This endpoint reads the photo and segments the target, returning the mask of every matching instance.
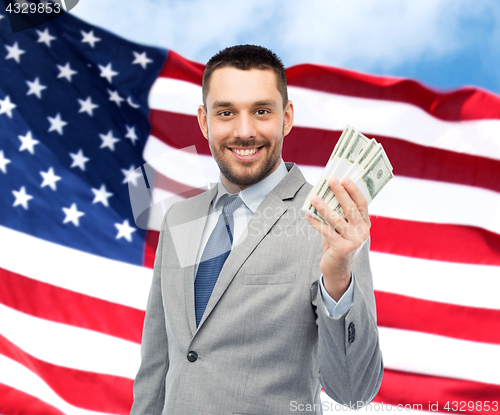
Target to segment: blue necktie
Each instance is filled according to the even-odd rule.
[[[233,239],[234,224],[233,213],[243,202],[239,196],[223,195],[223,208],[217,223],[208,240],[200,261],[197,272],[195,282],[195,303],[196,325],[198,326],[201,320],[206,307],[221,270],[231,250]]]

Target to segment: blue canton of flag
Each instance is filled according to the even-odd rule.
[[[66,13],[50,23],[12,35],[6,15],[0,14],[0,225],[49,241],[94,254],[139,265],[143,263],[145,231],[135,227],[129,200],[127,181],[137,181],[135,169],[143,164],[142,152],[150,131],[148,93],[166,58],[167,51],[135,44],[87,24]]]

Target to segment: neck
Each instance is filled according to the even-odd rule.
[[[227,180],[225,176],[221,173],[221,181],[224,186],[229,193],[232,194],[240,192],[240,191],[249,186],[241,186],[241,187]]]
[[[229,193],[234,194],[232,193],[237,193],[259,182],[257,182],[246,185],[239,185],[229,181],[224,175],[221,171],[220,175],[221,179],[221,182]],[[282,161],[281,157],[280,157],[271,171],[264,177],[260,180],[259,181],[263,180],[274,172],[278,167],[281,163]]]

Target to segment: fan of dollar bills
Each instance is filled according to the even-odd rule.
[[[374,139],[369,139],[354,128],[348,125],[343,132],[336,145],[321,177],[317,184],[313,187],[305,201],[302,210],[323,222],[327,223],[320,213],[310,204],[312,196],[317,195],[345,219],[345,216],[340,205],[328,184],[329,179],[334,176],[340,181],[347,176],[357,185],[369,204],[393,176],[393,169],[381,144]]]

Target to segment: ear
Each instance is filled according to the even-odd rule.
[[[202,133],[207,140],[208,140],[208,131],[207,116],[204,105],[200,105],[198,108],[197,118]]]
[[[288,135],[291,130],[293,125],[294,113],[293,104],[291,100],[289,100],[285,108],[284,115],[284,122],[283,126],[284,136]]]

